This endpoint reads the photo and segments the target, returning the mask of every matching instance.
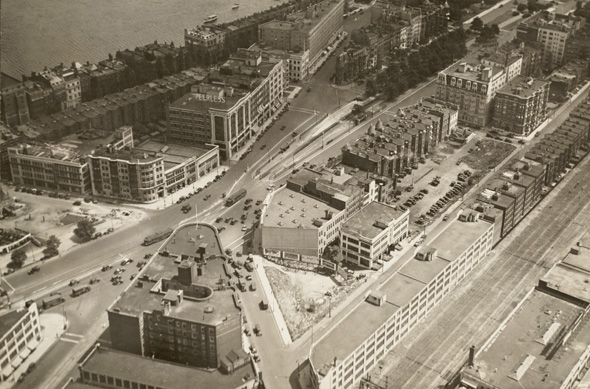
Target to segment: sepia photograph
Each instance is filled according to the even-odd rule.
[[[590,389],[590,157],[590,0],[1,0],[0,17],[0,389]]]

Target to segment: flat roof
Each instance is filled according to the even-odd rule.
[[[283,188],[275,192],[271,202],[266,211],[263,224],[267,227],[279,227],[279,222],[285,227],[296,227],[300,225],[304,228],[313,229],[319,228],[313,224],[314,219],[324,222],[328,221],[325,218],[326,211],[332,212],[333,216],[341,212],[341,211],[326,203],[309,196],[303,193],[297,192],[287,188]]]
[[[386,294],[386,302],[382,306],[377,306],[365,301],[352,310],[339,324],[335,326],[314,346],[310,357],[316,370],[320,371],[325,367],[333,363],[335,356],[340,362],[346,358],[394,314],[399,309],[411,301],[434,278],[443,271],[445,267],[462,253],[492,225],[484,221],[469,223],[453,220],[448,226],[429,246],[438,249],[438,256],[430,262],[423,262],[416,260],[412,260],[399,269],[392,277],[377,290]],[[449,248],[456,245],[457,249]]]
[[[236,96],[225,96],[222,98],[214,98],[210,96],[200,98],[206,94],[190,92],[171,103],[169,107],[183,109],[201,112],[206,111],[211,108],[216,109],[221,109],[223,110],[232,108],[244,95]]]
[[[160,153],[164,157],[164,161],[167,161],[167,156],[181,157],[185,159],[194,157],[198,158],[213,149],[213,145],[211,148],[192,146],[187,146],[176,144],[171,144],[151,139],[134,148],[139,151],[154,152]]]
[[[580,327],[570,335],[565,344],[555,349],[553,344],[564,331],[569,330],[576,320],[583,312],[583,308],[535,289],[499,334],[476,359],[474,367],[463,370],[464,374],[471,375],[501,389],[519,389],[523,388],[546,389],[559,388],[590,343],[590,321],[582,320]],[[469,378],[464,375],[462,380],[469,383]]]
[[[468,80],[475,81],[483,83],[488,83],[499,73],[504,71],[504,69],[500,67],[496,66],[483,66],[479,61],[467,62],[463,61],[463,62],[453,64],[443,71],[444,74],[450,76]],[[479,69],[484,68],[491,68],[492,70],[491,74],[489,79],[485,81],[482,78],[482,71]],[[465,71],[461,71],[462,65],[464,63],[467,65]]]
[[[101,346],[94,351],[81,365],[82,370],[92,372],[100,373],[131,382],[141,382],[154,387],[176,389],[193,389],[197,382],[199,387],[208,388],[236,388],[251,380],[256,379],[256,374],[251,363],[249,363],[230,374],[223,374],[217,370],[207,370],[168,362],[155,358],[149,358],[129,353],[122,352],[106,348]]]
[[[497,93],[526,98],[531,96],[550,82],[547,81],[519,75],[513,79],[503,86]]]
[[[588,282],[590,282],[590,251],[587,247],[575,247],[579,252],[576,254],[570,251],[562,262],[555,265],[541,280],[547,283],[548,287],[565,294],[590,303],[590,291],[588,287]]]
[[[188,298],[186,294],[182,302],[176,305],[172,305],[168,316],[172,317],[215,325],[222,322],[229,315],[237,315],[241,312],[234,304],[231,288],[220,292],[217,287],[220,276],[227,277],[223,267],[224,261],[218,257],[223,254],[220,241],[211,227],[200,225],[187,225],[179,229],[169,238],[165,247],[170,253],[179,256],[183,254],[198,257],[197,251],[202,243],[207,243],[206,259],[215,254],[218,258],[206,261],[202,275],[198,277],[197,284],[207,286],[213,289],[213,294],[205,301],[198,301]],[[178,266],[180,262],[173,257],[157,255],[147,268],[143,270],[134,287],[130,287],[122,293],[109,310],[130,314],[136,316],[146,311],[162,310],[162,301],[164,297],[164,292],[151,291],[163,279],[169,280],[178,275]],[[204,312],[209,307],[214,307],[214,312]],[[142,287],[137,286],[138,281],[143,283]],[[145,280],[150,277],[152,281]]]
[[[16,323],[24,317],[29,311],[23,308],[24,309],[14,310],[9,312],[1,316],[0,317],[0,339],[8,333]]]
[[[26,147],[26,154],[20,153],[22,155],[33,156],[41,158],[46,158],[68,162],[81,162],[88,155],[98,151],[108,144],[118,141],[122,130],[110,131],[95,129],[91,129],[80,133],[74,134],[64,137],[57,143],[43,143],[34,141],[13,146],[17,148],[21,151]]]
[[[463,253],[470,245],[487,231],[491,226],[491,224],[482,220],[475,222],[464,222],[454,219],[445,230],[428,245],[437,249],[437,255],[442,258],[453,261]]]
[[[356,234],[369,239],[373,239],[383,232],[384,228],[376,226],[377,223],[387,226],[393,221],[399,220],[405,215],[409,214],[409,210],[404,211],[406,212],[399,211],[388,205],[377,202],[372,202],[357,212],[351,217],[342,223],[341,228],[342,231],[352,234]]]

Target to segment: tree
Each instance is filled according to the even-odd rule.
[[[482,30],[484,26],[483,22],[479,17],[475,17],[472,21],[470,28],[475,31],[480,31]]]
[[[500,35],[500,30],[498,24],[492,24],[491,27],[491,31],[492,31],[494,35]]]
[[[55,235],[51,235],[48,239],[46,243],[46,247],[43,251],[44,255],[45,260],[46,259],[59,255],[59,252],[58,247],[60,246],[61,242]]]
[[[83,219],[77,223],[77,227],[74,231],[74,233],[82,242],[86,242],[92,239],[93,236],[95,232],[95,228],[89,220],[85,219]]]
[[[27,257],[25,250],[21,248],[16,250],[12,252],[11,256],[11,260],[8,265],[9,268],[14,269],[21,269]]]
[[[527,8],[526,4],[522,3],[519,3],[517,7],[517,11],[522,13],[523,12],[526,10],[527,10]]]

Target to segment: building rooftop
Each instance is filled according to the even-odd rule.
[[[431,261],[425,262],[414,259],[403,266],[384,284],[376,290],[386,293],[386,303],[380,306],[374,305],[365,301],[352,310],[346,318],[328,332],[313,348],[311,356],[312,363],[318,371],[327,370],[336,357],[340,362],[349,355],[381,326],[399,309],[410,302],[433,279],[439,274],[492,226],[489,222],[482,221],[469,223],[453,220],[448,226],[429,246],[438,250],[438,256]]]
[[[582,308],[566,301],[534,289],[531,294],[492,342],[477,358],[473,367],[463,370],[463,382],[469,382],[469,376],[476,377],[495,387],[505,389],[548,389],[559,388],[590,343],[590,321],[582,320],[579,328],[568,337],[567,333],[572,330],[573,325],[583,312]],[[560,340],[566,340],[563,345]]]
[[[333,207],[328,204],[302,193],[291,190],[286,187],[275,192],[272,200],[267,209],[263,223],[265,227],[276,227],[281,226],[295,228],[317,229],[317,224],[326,222],[326,212],[335,215],[341,211]]]
[[[465,62],[459,64],[455,63],[443,71],[447,76],[455,77],[467,80],[480,82],[485,83],[489,82],[498,74],[504,72],[504,68],[497,66],[492,66],[488,68],[492,69],[488,79],[484,80],[483,76],[482,69],[486,67],[481,64],[477,61],[469,63]]]
[[[74,163],[83,162],[87,155],[95,153],[100,153],[104,147],[121,139],[121,134],[125,126],[113,132],[96,129],[87,130],[79,134],[74,134],[64,137],[57,143],[44,143],[35,141],[13,147],[18,149],[19,154],[64,161]]]
[[[211,288],[213,292],[209,298],[199,301],[190,298],[185,291],[183,301],[176,305],[172,305],[168,316],[172,317],[215,325],[224,321],[228,315],[240,315],[240,310],[235,306],[232,295],[234,290],[229,289],[221,291],[216,290],[220,277],[226,277],[223,265],[221,245],[219,240],[212,228],[202,225],[189,225],[179,229],[169,238],[165,247],[171,254],[179,257],[157,255],[142,273],[134,287],[128,288],[108,310],[126,313],[133,315],[140,315],[143,311],[163,310],[162,301],[165,295],[161,288],[163,279],[169,280],[177,278],[181,255],[199,257],[197,251],[202,244],[206,243],[206,251],[205,258],[209,258],[212,254],[216,259],[205,260],[202,275],[198,275],[197,284]],[[188,258],[188,262],[184,262],[183,266],[194,262],[194,258]],[[214,308],[212,313],[208,308]],[[138,282],[143,283],[140,288]]]
[[[229,96],[227,95],[222,97],[212,96],[201,93],[192,93],[192,92],[183,96],[170,104],[171,108],[185,109],[200,112],[204,112],[211,108],[225,110],[232,108],[243,96]]]
[[[546,283],[547,287],[586,302],[590,303],[590,290],[589,286],[590,280],[590,249],[578,246],[574,248],[567,255],[563,261],[555,265],[545,276],[541,278],[541,282]],[[578,255],[573,251],[575,248],[578,252]]]
[[[28,309],[19,309],[11,311],[4,315],[0,316],[0,339],[6,335],[18,321],[22,319],[29,312]]]
[[[7,74],[2,72],[0,75],[0,82],[2,89],[3,89],[12,87],[23,84],[20,81],[12,77]]]
[[[321,22],[323,18],[335,8],[339,6],[342,6],[343,0],[326,0],[309,7],[310,9],[304,10],[287,15],[287,22],[283,22],[275,20],[261,25],[259,28],[263,28],[267,26],[271,26],[271,28],[290,30],[296,29],[300,31],[308,33],[313,29]],[[313,10],[311,17],[310,16],[310,10]]]
[[[177,364],[114,350],[99,346],[92,353],[81,365],[83,371],[95,372],[118,378],[124,381],[147,383],[150,387],[170,389],[191,389],[195,387],[195,383],[204,388],[240,388],[244,383],[256,379],[256,374],[250,362],[237,370],[232,374],[223,374],[216,370],[206,370]]]
[[[383,232],[386,227],[393,221],[401,219],[405,215],[409,215],[409,210],[404,211],[406,212],[399,211],[388,205],[377,202],[372,202],[357,212],[347,220],[341,224],[341,231],[351,234],[356,234],[369,239],[373,239]]]
[[[437,256],[452,262],[461,255],[470,245],[490,228],[490,223],[480,220],[476,222],[472,222],[468,223],[457,220],[453,220],[443,232],[428,245],[435,248],[438,250]]]
[[[157,153],[157,154],[162,156],[164,162],[165,170],[167,170],[185,162],[187,159],[200,157],[208,152],[217,146],[211,146],[210,148],[202,147],[185,146],[176,144],[170,144],[154,140],[148,140],[134,149],[138,152],[145,152],[151,154]]]
[[[512,79],[497,92],[505,95],[516,96],[522,98],[527,98],[531,96],[550,83],[547,81],[538,79],[534,79],[530,77],[526,77],[519,75]]]

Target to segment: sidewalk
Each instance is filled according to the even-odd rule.
[[[14,371],[8,380],[0,383],[0,389],[8,389],[13,387],[22,373],[25,373],[30,364],[34,362],[37,363],[50,348],[60,339],[61,335],[65,332],[67,325],[65,317],[57,313],[44,313],[39,315],[42,337],[37,347]],[[23,383],[26,388],[26,377]]]
[[[127,203],[123,205],[142,209],[157,210],[164,209],[173,205],[179,200],[181,196],[187,196],[191,193],[195,192],[197,188],[205,186],[208,182],[212,182],[217,175],[221,174],[229,169],[227,166],[220,165],[219,167],[204,175],[191,184],[165,197],[163,197],[152,203]],[[213,202],[218,199],[212,199]]]
[[[264,259],[258,255],[253,255],[255,270],[260,280],[261,285],[268,300],[268,303],[272,313],[284,345],[286,346],[292,343],[292,340],[286,323],[279,305],[272,291],[272,289],[263,267],[264,265]]]

